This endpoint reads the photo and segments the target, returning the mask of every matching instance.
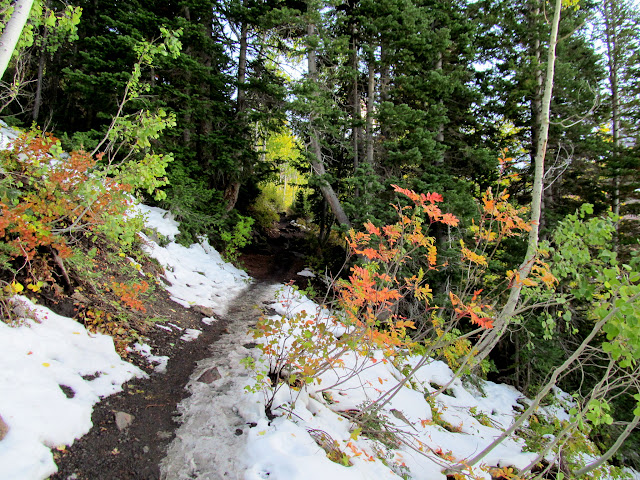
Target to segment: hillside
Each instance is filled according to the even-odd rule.
[[[472,376],[456,378],[445,362],[374,349],[364,356],[356,350],[341,355],[342,361],[304,385],[280,383],[276,392],[258,379],[265,359],[248,330],[259,319],[261,306],[268,320],[283,321],[277,341],[285,353],[302,327],[311,321],[314,330],[323,323],[338,338],[349,332],[331,313],[287,286],[255,281],[226,262],[206,243],[185,248],[171,241],[163,247],[145,237],[145,250],[162,265],[161,283],[174,303],[157,301],[156,315],[168,314],[166,319],[158,318],[123,361],[119,359],[109,336],[88,333],[81,324],[40,307],[29,307],[12,327],[1,323],[3,344],[0,411],[9,431],[0,443],[0,477],[15,479],[45,478],[55,472],[55,461],[65,468],[57,478],[158,478],[148,459],[161,459],[162,478],[326,479],[447,478],[447,470],[477,453],[509,426],[530,401],[512,387],[488,382]],[[569,419],[570,397],[556,389],[549,404],[475,466],[460,472],[475,478],[510,478],[533,461],[542,469],[557,460],[551,452],[536,462],[538,446],[553,440]],[[582,465],[598,455],[584,435],[570,438],[560,465]],[[147,225],[171,240],[178,227],[168,212],[139,206],[147,213]],[[410,368],[415,372],[373,416],[359,417],[360,409],[398,386]],[[179,429],[165,418],[148,414],[156,407],[177,408]],[[598,478],[621,478],[618,469],[598,469]],[[123,411],[134,416],[126,427],[116,417]],[[253,358],[258,367],[247,371],[247,358]],[[17,296],[15,305],[30,305],[25,298]],[[127,411],[135,396],[139,411]],[[323,335],[309,340],[318,344],[326,340]],[[179,405],[165,405],[186,396]],[[191,372],[194,360],[200,360]]]

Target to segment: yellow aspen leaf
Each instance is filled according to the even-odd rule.
[[[16,294],[21,293],[24,289],[23,285],[18,282],[14,281],[9,284],[9,285],[5,286],[5,290],[10,294]]]

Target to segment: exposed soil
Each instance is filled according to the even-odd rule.
[[[287,219],[283,218],[274,229],[270,231],[267,239],[260,244],[244,251],[240,258],[241,265],[251,276],[259,280],[281,282],[293,279],[303,279],[296,274],[304,268],[304,258],[309,255],[304,238],[304,232],[301,231]]]
[[[210,326],[200,321],[206,316],[192,309],[185,309],[169,299],[165,292],[159,292],[154,301],[153,310],[159,312],[173,324],[181,328],[197,328],[203,332],[195,341],[185,342],[179,339],[182,333],[176,329],[171,332],[156,327],[145,333],[154,355],[168,355],[170,359],[166,373],[155,373],[152,367],[137,355],[131,355],[128,359],[150,374],[148,379],[133,379],[125,385],[123,392],[108,397],[94,407],[91,431],[71,446],[53,453],[59,470],[51,479],[79,479],[89,480],[112,479],[160,479],[159,465],[175,435],[178,425],[174,419],[177,413],[176,407],[188,394],[185,387],[198,361],[211,356],[214,344],[227,332],[228,319],[220,318]],[[258,249],[249,249],[240,256],[240,264],[255,278],[265,283],[284,282],[294,279],[304,283],[306,279],[295,274],[304,267],[304,252],[300,251],[304,235],[284,220],[269,242]],[[130,426],[122,431],[118,429],[115,419],[116,412],[124,412],[135,417]]]

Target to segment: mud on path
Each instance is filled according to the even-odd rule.
[[[247,330],[259,317],[259,306],[272,300],[276,288],[274,284],[304,278],[295,276],[303,267],[303,254],[291,249],[291,235],[284,234],[260,251],[245,251],[240,260],[244,267],[256,280],[231,302],[226,314],[209,326],[201,322],[204,316],[193,309],[184,309],[164,295],[156,301],[156,309],[166,312],[171,322],[181,328],[197,328],[203,332],[195,341],[185,342],[180,339],[182,332],[176,329],[172,332],[156,329],[148,335],[153,354],[170,356],[166,373],[155,373],[150,365],[136,355],[128,359],[150,374],[148,379],[134,379],[123,386],[123,392],[106,398],[94,407],[92,418],[93,429],[70,447],[53,451],[58,470],[51,480],[193,479],[197,478],[211,480],[240,478],[234,461],[245,442],[243,436],[248,427],[234,411],[234,400],[228,393],[234,383],[245,380],[229,375],[225,367],[230,355],[243,355],[251,346]],[[117,411],[133,415],[133,422],[121,431],[115,421]],[[211,403],[216,403],[218,414],[205,416],[204,409],[210,411]],[[197,441],[189,431],[197,431],[199,436]]]

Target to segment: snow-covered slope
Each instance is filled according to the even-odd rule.
[[[91,414],[93,405],[103,397],[121,391],[121,385],[133,377],[146,375],[140,369],[120,359],[109,336],[98,334],[90,334],[83,326],[71,319],[57,315],[43,307],[34,305],[26,297],[13,297],[25,312],[19,326],[11,327],[0,321],[0,414],[10,430],[0,444],[0,479],[36,479],[45,478],[56,471],[50,449],[72,444],[74,440],[88,432],[92,425]]]
[[[60,316],[41,306],[35,306],[25,297],[16,297],[15,302],[22,305],[17,327],[0,322],[0,416],[9,430],[0,443],[0,479],[29,480],[46,478],[57,470],[50,449],[70,445],[90,430],[92,407],[102,398],[121,390],[123,383],[136,376],[146,375],[140,369],[120,359],[115,350],[113,340],[108,336],[90,333],[80,324],[72,319]],[[175,301],[185,306],[198,305],[212,308],[216,313],[223,313],[227,303],[248,284],[249,275],[222,261],[219,254],[205,242],[186,248],[173,242],[163,247],[147,238],[147,249],[165,268],[165,278],[168,282],[167,288]],[[139,206],[148,216],[147,225],[169,238],[178,233],[177,226],[168,213],[151,207]],[[2,130],[3,138],[10,134]]]

